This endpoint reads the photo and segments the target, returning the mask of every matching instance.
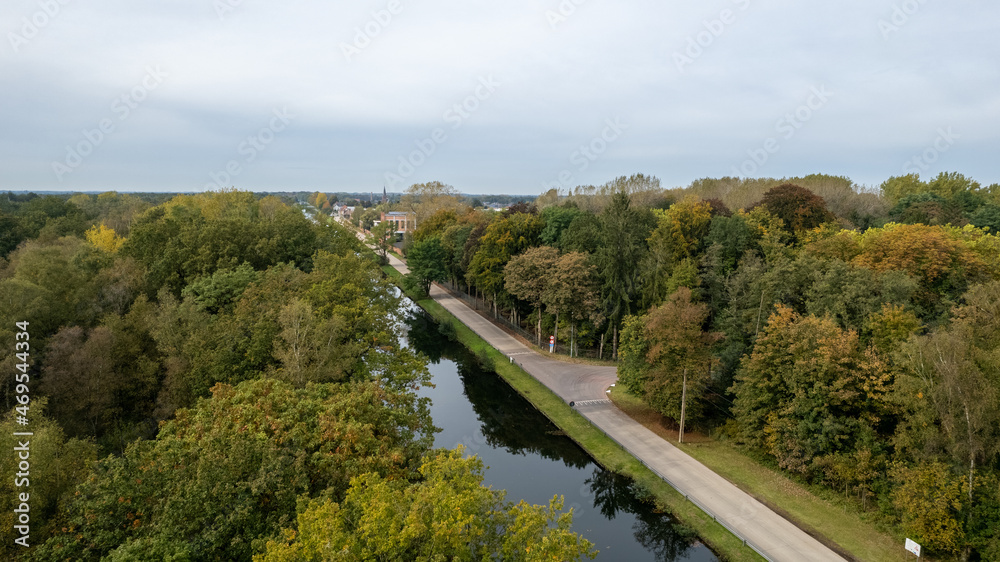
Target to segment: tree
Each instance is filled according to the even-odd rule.
[[[927,190],[940,196],[947,199],[955,199],[960,196],[966,194],[977,194],[983,191],[981,185],[977,182],[957,172],[941,172],[934,179],[927,183]]]
[[[647,241],[649,249],[643,267],[646,277],[643,282],[644,304],[648,306],[655,306],[677,287],[670,287],[670,281],[675,269],[687,259],[689,264],[702,240],[708,234],[712,219],[710,205],[690,195],[683,200],[672,205],[668,210],[658,212],[658,225]],[[693,287],[689,282],[686,286]]]
[[[352,478],[371,473],[393,480],[408,479],[431,442],[433,429],[425,406],[411,393],[396,393],[375,382],[339,385],[309,385],[301,390],[271,378],[213,387],[213,398],[200,400],[194,409],[178,411],[176,418],[163,424],[155,440],[133,442],[121,457],[110,456],[97,463],[67,507],[65,527],[33,553],[38,560],[221,559],[250,559],[254,549],[294,521],[298,497],[325,497],[341,501]]]
[[[596,556],[591,543],[570,531],[572,512],[561,513],[562,501],[554,497],[548,507],[528,505],[523,501],[516,505],[504,501],[504,493],[483,485],[483,462],[475,457],[464,458],[461,447],[452,451],[439,451],[424,458],[417,481],[388,480],[377,474],[367,474],[353,479],[343,502],[324,500],[306,503],[298,518],[298,530],[286,530],[287,541],[268,541],[266,554],[255,556],[255,562],[279,562],[297,560],[329,560],[338,559],[404,561],[413,560],[481,560],[499,556],[506,560],[578,560]]]
[[[407,263],[410,273],[418,282],[424,293],[429,293],[431,282],[444,282],[448,276],[448,272],[446,268],[447,257],[438,236],[431,236],[412,243],[407,250]]]
[[[342,381],[349,376],[357,361],[356,350],[353,346],[341,345],[342,341],[349,338],[344,332],[345,319],[337,316],[323,318],[316,314],[312,306],[303,299],[295,297],[279,310],[278,321],[281,329],[274,341],[274,356],[279,364],[273,375],[288,382],[297,388],[304,388],[307,382],[335,382]]]
[[[464,279],[465,273],[461,266],[463,258],[464,248],[474,227],[472,224],[455,224],[450,226],[442,233],[441,238],[442,249],[445,254],[445,267],[449,276],[454,283]]]
[[[603,281],[601,299],[612,330],[613,357],[617,359],[618,330],[623,318],[636,310],[641,287],[639,269],[636,265],[641,263],[647,250],[646,241],[654,226],[652,213],[632,208],[629,193],[620,190],[612,198],[611,203],[601,215],[602,242],[595,255],[598,272]]]
[[[689,411],[692,417],[697,419],[701,413],[700,400],[687,401],[683,400],[689,380],[696,391],[703,389],[708,380],[711,364],[711,346],[721,338],[721,334],[704,332],[703,327],[708,314],[708,306],[693,302],[690,289],[683,287],[672,294],[667,302],[649,312],[645,320],[645,334],[648,344],[647,361],[649,366],[645,377],[644,392],[647,402],[666,416],[680,421],[682,436],[685,414]]]
[[[720,274],[727,275],[735,269],[738,261],[747,251],[756,249],[757,234],[748,225],[745,214],[738,213],[731,216],[718,215],[713,217],[703,243],[710,248],[713,244],[719,246],[718,254]]]
[[[541,216],[545,223],[545,227],[540,235],[540,239],[543,244],[554,247],[559,247],[561,240],[563,234],[575,218],[584,213],[576,207],[556,206],[552,205],[542,209]]]
[[[595,319],[600,316],[595,313],[598,307],[598,285],[596,277],[596,269],[590,262],[587,255],[579,252],[571,252],[559,257],[548,274],[548,283],[542,294],[542,302],[549,308],[555,310],[557,328],[559,312],[566,312],[571,324],[570,356],[576,355],[576,329],[578,322],[589,317]]]
[[[887,271],[880,274],[869,269],[835,259],[816,263],[805,256],[798,259],[809,263],[805,266],[812,271],[811,283],[805,290],[805,311],[817,317],[828,317],[836,321],[841,327],[860,331],[868,320],[879,312],[884,305],[908,306],[918,286],[912,278],[898,271]]]
[[[979,227],[988,227],[992,234],[1000,233],[1000,206],[993,204],[987,204],[978,208],[968,216],[969,223]]]
[[[939,463],[928,463],[914,467],[896,466],[891,475],[898,485],[892,492],[893,506],[897,509],[904,529],[929,551],[957,553],[965,545],[965,534],[959,519],[966,488],[964,481],[952,475],[945,464]]]
[[[318,209],[323,209],[325,205],[329,205],[329,199],[325,193],[316,192],[310,199],[310,203]]]
[[[50,413],[75,437],[95,437],[114,450],[122,450],[126,443],[138,436],[149,436],[152,432],[145,422],[153,408],[160,385],[160,362],[154,341],[144,326],[153,310],[145,302],[134,307],[126,317],[109,316],[104,319],[104,324],[89,330],[76,326],[61,329],[51,340],[48,346],[38,390],[51,398]]]
[[[492,296],[495,314],[497,311],[498,302],[506,296],[504,285],[504,268],[512,257],[537,244],[539,235],[543,227],[543,222],[536,214],[516,213],[509,216],[504,216],[492,222],[485,230],[481,238],[479,246],[468,267],[467,279],[485,293]]]
[[[61,327],[76,324],[91,325],[94,321],[93,310],[81,305],[92,301],[95,290],[93,275],[96,271],[83,268],[87,259],[97,252],[80,239],[73,237],[64,237],[48,243],[35,240],[27,242],[10,256],[10,263],[0,281],[0,318],[4,320],[0,327],[12,326],[15,321],[30,319],[32,337],[40,339],[49,337]]]
[[[0,546],[0,554],[9,560],[17,559],[26,549],[14,543],[15,533],[14,526],[20,524],[14,511],[21,503],[19,494],[29,493],[30,519],[29,545],[34,546],[42,542],[58,530],[63,522],[63,508],[73,499],[75,487],[89,475],[90,466],[98,457],[97,447],[90,441],[66,437],[59,424],[45,415],[47,399],[36,397],[31,403],[27,413],[31,435],[27,437],[17,436],[16,432],[24,432],[26,427],[15,422],[20,413],[12,409],[0,420],[0,444],[11,453],[0,456],[0,469],[10,477],[0,479],[0,522],[3,526],[4,541]],[[27,454],[30,465],[30,487],[15,486],[21,458],[19,448],[29,441]]]
[[[372,226],[366,241],[369,245],[373,247],[383,263],[388,263],[388,250],[395,239],[395,235],[394,224],[389,221],[381,221],[378,225]]]
[[[783,468],[806,475],[813,475],[818,467],[816,461],[826,456],[851,450],[860,436],[877,422],[887,403],[890,376],[877,358],[861,350],[856,332],[842,330],[831,319],[800,315],[780,304],[755,343],[752,354],[744,358],[731,391],[736,395],[733,412],[740,425],[741,437],[747,442],[762,448],[775,457]]]
[[[952,202],[935,193],[929,192],[923,192],[904,196],[890,211],[889,216],[891,220],[905,224],[912,224],[919,223],[929,225],[963,224],[962,209]]]
[[[423,221],[441,210],[450,210],[457,211],[463,207],[459,192],[452,186],[435,181],[411,185],[400,200],[400,207],[415,214],[416,227],[419,228]]]
[[[93,227],[87,231],[85,235],[88,242],[100,249],[109,253],[116,253],[125,241],[122,237],[118,236],[114,230],[107,227],[103,223]]]
[[[794,233],[812,229],[834,219],[833,214],[828,211],[824,200],[807,189],[790,183],[786,183],[771,189],[765,193],[760,203],[764,207],[773,215],[781,219],[790,233]]]
[[[551,277],[559,258],[557,249],[547,246],[539,246],[527,250],[523,253],[513,257],[504,268],[505,287],[508,292],[518,298],[526,301],[536,308],[537,317],[536,338],[536,344],[541,346],[541,306],[551,281]]]
[[[450,208],[445,208],[439,210],[420,223],[413,233],[413,241],[417,242],[432,236],[439,236],[450,226],[454,224],[458,221],[458,216],[455,210]]]
[[[311,257],[319,247],[321,240],[330,241],[335,228],[315,225],[299,211],[286,206],[276,207],[272,201],[262,203],[250,192],[224,191],[188,196],[178,196],[163,205],[152,208],[137,219],[120,253],[136,260],[148,269],[146,296],[155,297],[161,287],[166,286],[177,297],[182,288],[196,278],[214,273],[217,269],[234,268],[247,262],[257,271],[279,263],[294,263],[307,271],[311,266]]]
[[[996,321],[1000,310],[1000,281],[974,287],[965,297],[966,304],[954,310],[955,319],[948,325],[940,328],[928,335],[911,341],[904,347],[905,371],[897,379],[897,397],[906,410],[897,439],[901,445],[913,447],[916,453],[946,459],[967,473],[968,504],[974,504],[975,475],[978,467],[991,466],[1000,458],[1000,372],[996,360],[1000,345],[1000,324]]]
[[[910,174],[908,175],[891,177],[885,181],[880,186],[880,191],[883,197],[893,206],[908,195],[912,195],[927,191],[926,186],[920,179],[918,174]]]
[[[198,278],[184,288],[181,293],[182,297],[190,297],[197,304],[200,309],[215,315],[221,311],[232,311],[239,298],[251,283],[259,281],[262,273],[255,271],[249,264],[245,263],[234,269],[221,269],[208,276]]]
[[[905,272],[919,281],[919,287],[915,296],[919,304],[933,312],[939,307],[943,297],[960,295],[970,284],[987,279],[990,268],[984,260],[985,255],[971,249],[972,244],[962,239],[964,231],[947,229],[943,227],[922,225],[900,225],[891,223],[880,229],[870,229],[858,238],[860,252],[852,263],[880,272],[895,270]]]
[[[645,317],[638,315],[629,315],[623,319],[619,347],[619,360],[617,366],[618,383],[636,396],[643,397],[645,392],[646,375],[648,369],[647,356],[649,348],[649,342],[645,332]]]
[[[381,217],[381,212],[372,207],[361,210],[357,209],[351,218],[352,222],[361,229],[365,231],[370,231],[375,228],[375,224]]]
[[[578,251],[593,254],[597,252],[603,238],[601,223],[597,216],[589,212],[583,212],[573,218],[567,227],[560,235],[559,248],[564,252]]]

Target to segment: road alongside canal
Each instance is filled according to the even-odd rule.
[[[682,451],[618,410],[607,398],[605,392],[617,379],[616,368],[569,363],[549,358],[532,350],[477,313],[466,304],[437,285],[432,285],[430,296],[491,345],[515,361],[525,370],[567,402],[575,402],[580,413],[700,507],[747,541],[752,542],[763,555],[776,562],[825,561],[843,561],[840,556],[812,537]],[[390,264],[403,274],[408,272],[405,263],[390,254]]]

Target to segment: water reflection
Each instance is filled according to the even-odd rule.
[[[448,339],[433,319],[416,308],[405,321],[410,346],[432,359],[431,371],[437,388],[422,390],[433,400],[432,413],[435,424],[443,429],[435,441],[435,446],[450,447],[463,443],[470,453],[478,454],[489,467],[485,474],[487,484],[508,490],[508,499],[543,504],[554,494],[564,495],[566,507],[574,509],[574,529],[593,542],[600,551],[599,560],[716,561],[714,554],[697,540],[697,536],[677,522],[673,517],[641,499],[645,496],[630,480],[600,468],[587,454],[492,371],[487,369],[461,345]]]
[[[634,537],[647,550],[655,555],[655,560],[677,560],[684,556],[697,540],[697,535],[690,529],[680,524],[672,517],[650,508],[650,504],[641,499],[643,494],[636,490],[631,480],[609,471],[597,468],[587,481],[594,496],[594,504],[607,519],[614,519],[620,512],[636,516],[636,521],[633,525]]]

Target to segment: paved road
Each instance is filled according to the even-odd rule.
[[[532,350],[480,315],[460,299],[455,297],[437,285],[432,285],[430,296],[489,343],[515,361],[564,400],[575,402],[578,411],[685,495],[739,535],[753,543],[771,560],[783,562],[824,561],[844,561],[839,555],[679,449],[624,414],[607,399],[605,390],[617,380],[616,368],[569,363],[549,358]],[[404,263],[390,253],[390,264],[403,273],[409,272]]]

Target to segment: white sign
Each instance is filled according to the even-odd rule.
[[[921,548],[919,544],[912,540],[906,537],[905,544],[905,549],[919,557]]]

